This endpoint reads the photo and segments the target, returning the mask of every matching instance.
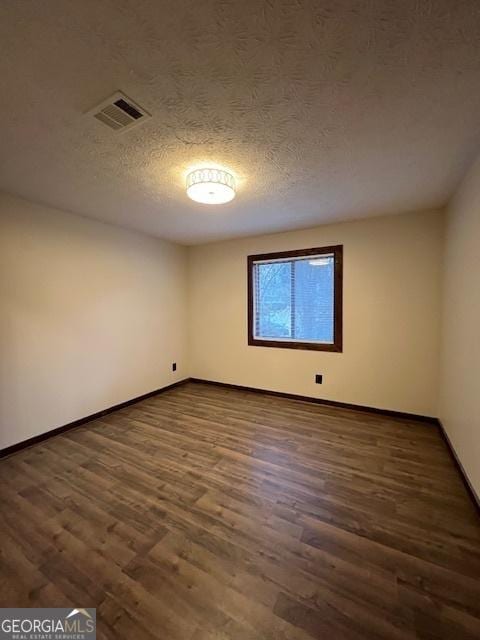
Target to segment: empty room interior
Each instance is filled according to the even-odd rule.
[[[477,0],[175,0],[3,0],[0,13],[0,637],[13,640],[439,640],[480,639],[480,6]]]

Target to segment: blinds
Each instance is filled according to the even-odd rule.
[[[306,342],[334,343],[334,255],[323,254],[318,256],[308,256],[297,258],[253,262],[254,301],[254,338],[277,340],[281,339]]]

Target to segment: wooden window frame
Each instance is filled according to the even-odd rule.
[[[343,245],[320,247],[298,250],[252,255],[247,256],[247,273],[248,345],[266,347],[337,352],[343,352]],[[319,256],[324,255],[334,255],[334,300],[333,304],[334,312],[334,338],[333,343],[310,342],[304,342],[293,340],[273,340],[254,337],[254,289],[253,276],[254,262],[263,261],[305,257],[314,255]]]

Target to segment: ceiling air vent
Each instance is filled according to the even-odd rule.
[[[132,100],[122,93],[118,92],[87,113],[115,131],[124,131],[142,122],[151,117],[149,113]]]

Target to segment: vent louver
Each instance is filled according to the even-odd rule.
[[[132,100],[122,93],[118,92],[88,112],[88,115],[93,115],[93,117],[115,131],[124,131],[133,127],[151,117],[149,113]]]

